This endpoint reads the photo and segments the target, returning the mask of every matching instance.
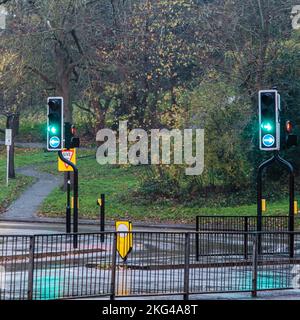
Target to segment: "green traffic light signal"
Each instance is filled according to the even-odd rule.
[[[260,150],[271,151],[276,150],[280,150],[280,119],[279,121],[280,113],[280,96],[277,91],[278,90],[263,90],[259,91],[259,144]]]
[[[57,128],[56,127],[52,127],[50,131],[52,131],[50,132],[54,134],[57,133]]]
[[[47,147],[48,151],[60,151],[63,147],[63,97],[49,97],[47,103],[48,101],[47,117],[48,115],[47,124]]]
[[[271,132],[273,129],[273,125],[269,122],[263,122],[261,125],[261,127],[264,131]]]
[[[53,133],[51,134],[56,134],[58,131],[56,127],[53,126],[51,127],[52,126],[48,127],[48,132]]]

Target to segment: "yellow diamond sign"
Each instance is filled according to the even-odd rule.
[[[70,161],[74,164],[76,165],[76,150],[75,148],[73,149],[66,149],[62,150],[63,157]],[[59,158],[58,159],[58,171],[62,172],[73,171],[72,167],[65,163]]]

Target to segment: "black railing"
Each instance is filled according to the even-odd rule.
[[[29,274],[33,270],[29,258],[31,250],[30,246],[31,238],[26,236],[0,236],[0,300],[28,299],[28,290]]]
[[[196,216],[196,231],[238,231],[242,232],[255,231],[257,230],[257,216],[201,216]],[[289,216],[262,216],[262,231],[288,231],[289,220]],[[295,231],[300,230],[300,216],[295,216]]]
[[[249,248],[248,237],[248,232],[253,232],[257,231],[258,224],[257,226],[258,221],[257,216],[201,216],[196,216],[196,232],[244,232],[243,243],[243,251],[239,250],[236,254],[244,255],[245,259],[248,257]],[[289,224],[289,216],[262,216],[262,232],[288,232]],[[295,215],[295,231],[300,230],[300,217]],[[196,243],[196,258],[200,253],[200,240],[198,235],[198,240]],[[290,233],[290,241],[294,242],[292,233]],[[287,247],[285,253],[292,250],[291,247]],[[259,238],[259,249],[261,241]],[[217,250],[214,254],[218,254]]]
[[[251,292],[254,296],[258,290],[288,289],[295,286],[295,271],[300,263],[300,233],[293,233],[295,241],[294,256],[292,260],[286,250],[289,243],[290,233],[286,232],[206,232],[133,232],[133,248],[125,262],[119,255],[117,251],[120,234],[114,232],[77,234],[78,246],[74,250],[72,234],[60,234],[25,236],[0,236],[0,259],[0,300],[18,299],[41,300],[100,296],[113,298],[129,296],[148,296],[181,295],[186,299],[192,294],[242,292]],[[257,249],[259,235],[261,240],[261,254]],[[245,236],[247,240],[247,256],[244,255],[245,245]]]

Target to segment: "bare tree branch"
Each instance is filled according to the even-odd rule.
[[[37,75],[44,81],[50,85],[54,86],[55,88],[57,85],[57,83],[53,81],[43,73],[39,70],[34,67],[28,66],[26,66],[24,67],[31,71]]]
[[[91,110],[87,108],[86,108],[81,105],[77,103],[74,103],[78,108],[82,110],[90,113],[94,116],[95,116],[95,113]]]
[[[72,28],[71,34],[74,40],[79,52],[80,52],[81,55],[85,54],[84,53],[81,46],[79,42],[79,40],[76,34],[76,31],[73,29]]]

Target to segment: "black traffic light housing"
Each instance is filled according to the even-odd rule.
[[[260,150],[269,151],[280,150],[280,96],[276,90],[260,90],[259,93],[259,144]]]
[[[68,122],[67,122],[64,124],[65,128],[65,144],[64,144],[66,149],[77,148],[79,148],[80,144],[80,141],[78,137],[75,137],[76,133],[76,130],[74,125],[72,125]]]
[[[63,149],[64,130],[63,123],[64,123],[63,118],[63,97],[49,97],[47,100],[47,151],[59,151]]]
[[[289,120],[287,120],[285,125],[286,137],[286,147],[289,148],[293,146],[297,146],[298,144],[298,139],[297,135],[293,134],[293,123]]]

